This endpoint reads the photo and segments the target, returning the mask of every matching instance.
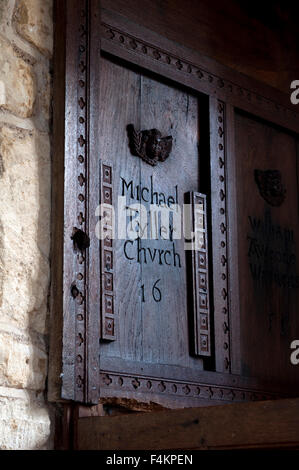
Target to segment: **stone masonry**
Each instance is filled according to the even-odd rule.
[[[48,361],[48,302],[50,275],[49,264],[50,242],[50,172],[51,66],[53,34],[52,0],[0,0],[0,176],[1,198],[0,225],[0,449],[53,449],[52,408],[47,404],[45,396]]]

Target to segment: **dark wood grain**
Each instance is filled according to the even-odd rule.
[[[288,92],[290,83],[298,74],[298,50],[296,18],[298,14],[298,5],[289,3],[278,5],[274,3],[268,4],[259,4],[255,2],[237,2],[233,0],[229,0],[224,3],[219,0],[207,1],[187,0],[183,2],[176,0],[166,0],[161,3],[149,0],[103,0],[102,4],[104,9],[109,9],[115,14],[119,14],[126,18],[186,47],[197,51],[251,77],[264,82]]]
[[[122,194],[124,178],[127,184],[133,181],[135,191],[136,184],[149,189],[153,183],[154,191],[174,198],[177,184],[179,204],[183,203],[184,193],[190,189],[198,189],[199,168],[198,161],[198,98],[174,87],[128,69],[122,64],[117,64],[102,58],[102,73],[100,81],[102,93],[102,115],[100,119],[103,123],[99,143],[99,152],[103,159],[112,161],[115,169],[114,175],[114,189],[115,199]],[[141,250],[141,263],[136,262],[136,241],[133,249],[130,243],[129,257],[135,257],[135,260],[128,260],[124,255],[124,240],[115,240],[116,252],[116,305],[119,340],[112,344],[101,344],[101,356],[117,356],[132,360],[165,364],[192,365],[202,368],[201,361],[192,359],[189,354],[185,260],[184,243],[183,239],[175,240],[175,251],[179,253],[181,268],[177,257],[177,266],[159,266],[158,254],[156,262],[152,262],[148,249],[152,250],[152,255],[157,254],[159,249],[172,249],[172,242],[161,240],[140,240],[140,249],[146,251],[146,258]],[[128,123],[134,123],[135,127],[143,129],[159,128],[163,135],[172,135],[174,141],[173,150],[168,160],[154,168],[130,154],[126,129]],[[152,288],[159,278],[162,295],[161,303],[152,299]],[[127,197],[127,203],[139,204],[138,200]],[[143,303],[141,288],[142,284],[145,290]],[[143,200],[145,206],[149,211],[150,205]]]
[[[235,71],[199,53],[197,48],[189,49],[176,42],[168,40],[162,34],[158,34],[111,11],[103,9],[102,19],[103,23],[102,32],[102,48],[108,52],[155,71],[163,76],[169,77],[194,89],[210,95],[216,95],[221,99],[254,114],[259,115],[264,118],[298,132],[299,120],[297,109],[291,104],[289,94],[281,92],[260,82]],[[159,52],[160,58],[156,60],[157,55],[154,51]],[[123,41],[119,40],[122,35]]]
[[[233,106],[226,104],[226,126],[225,130],[226,146],[226,203],[228,218],[228,227],[227,242],[228,248],[227,252],[228,264],[229,307],[230,325],[231,374],[240,374],[241,363],[240,344],[240,297],[239,274],[238,249],[238,234],[240,227],[238,219],[238,206],[239,202],[237,192],[237,177],[236,179],[237,164],[235,142],[235,111]]]
[[[95,333],[98,320],[97,305],[98,290],[93,289],[89,298],[87,279],[88,272],[92,280],[97,271],[97,262],[88,265],[88,250],[78,250],[72,240],[74,227],[86,233],[93,230],[94,220],[88,218],[88,187],[90,194],[94,194],[93,185],[97,180],[88,181],[89,164],[88,157],[88,149],[94,156],[94,123],[89,122],[90,115],[94,115],[93,106],[97,106],[95,86],[89,87],[88,82],[94,83],[94,65],[89,69],[89,61],[92,56],[92,64],[99,50],[99,41],[94,41],[91,34],[92,45],[89,49],[89,31],[96,31],[94,24],[100,22],[97,2],[55,2],[55,51],[54,106],[53,199],[53,223],[52,252],[52,283],[50,377],[49,398],[53,400],[66,399],[87,402],[97,401],[98,387],[98,337]],[[92,253],[97,252],[94,248],[95,241],[93,236],[91,244]],[[96,175],[93,159],[90,166],[92,173]],[[93,101],[90,107],[89,95]]]
[[[62,381],[62,398],[84,401],[86,396],[86,388],[87,384],[85,375],[86,365],[86,301],[87,297],[85,272],[86,268],[86,257],[85,253],[76,252],[71,238],[74,226],[86,232],[86,200],[85,187],[81,188],[77,180],[80,172],[86,177],[87,164],[86,85],[81,88],[79,80],[87,81],[87,35],[82,32],[87,29],[88,14],[87,3],[79,1],[67,3],[66,56],[65,93],[65,108],[64,175],[64,243],[63,256],[64,260],[63,273],[63,339],[62,360],[63,364],[61,377]],[[75,284],[78,292],[76,298],[72,293],[71,288]],[[79,120],[81,110],[84,121],[83,125]],[[82,202],[78,197],[80,192],[84,197]],[[83,275],[83,279],[78,279],[79,272]]]
[[[99,391],[99,354],[98,350],[99,338],[99,326],[100,296],[101,292],[99,288],[100,270],[99,255],[99,241],[94,235],[98,218],[95,217],[96,209],[99,203],[99,176],[100,170],[99,166],[98,141],[99,130],[102,124],[98,117],[98,111],[100,104],[100,90],[98,86],[99,72],[98,66],[100,59],[100,39],[97,32],[97,27],[100,21],[100,3],[96,0],[91,0],[90,5],[88,23],[89,38],[88,61],[89,65],[86,88],[87,86],[88,118],[87,126],[88,146],[88,174],[93,176],[86,179],[86,184],[88,197],[87,216],[88,220],[87,229],[90,239],[90,246],[88,252],[88,263],[86,275],[87,279],[88,294],[86,311],[87,315],[86,322],[86,334],[87,340],[86,349],[86,382],[85,401],[89,403],[97,403]]]
[[[216,371],[229,373],[231,365],[230,340],[230,315],[229,302],[230,296],[228,280],[228,255],[227,236],[228,230],[227,197],[227,172],[226,159],[227,155],[226,138],[226,108],[224,102],[212,97],[210,100],[210,113],[209,117],[210,125],[210,154],[211,176],[211,246],[213,265],[213,289],[215,341],[215,355]]]
[[[48,399],[52,401],[59,401],[61,398],[61,380],[60,375],[62,371],[62,349],[63,317],[61,313],[63,309],[62,297],[63,293],[63,234],[64,216],[63,210],[64,204],[64,134],[65,128],[64,121],[61,121],[61,116],[65,116],[65,86],[62,86],[61,80],[64,80],[65,74],[65,32],[66,10],[66,1],[55,2],[54,18],[55,30],[55,40],[54,45],[61,41],[61,47],[55,47],[54,64],[55,70],[53,88],[54,101],[53,106],[53,145],[55,150],[52,155],[51,175],[52,181],[52,217],[51,224],[52,228],[51,247],[51,258],[53,261],[51,264],[51,292],[50,347],[49,378]]]
[[[295,136],[263,122],[259,122],[247,116],[236,114],[235,119],[236,125],[235,138],[236,136],[237,187],[239,232],[238,245],[240,285],[241,374],[277,379],[288,382],[292,386],[298,386],[298,371],[290,362],[290,342],[299,336],[298,307],[298,218],[296,169],[297,161]],[[273,207],[263,199],[255,180],[254,170],[280,170],[286,194],[284,202],[279,207]]]
[[[79,450],[187,450],[244,449],[299,448],[299,406],[298,399],[228,405],[204,408],[193,408],[185,410],[161,411],[157,412],[120,416],[110,417],[87,417],[79,419],[77,441]]]

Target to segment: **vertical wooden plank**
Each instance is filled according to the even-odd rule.
[[[126,197],[126,205],[137,203],[136,199],[131,197],[131,188],[135,194],[135,187],[140,183],[140,167],[141,159],[131,155],[126,127],[131,123],[138,129],[140,125],[140,75],[117,61],[103,56],[100,62],[97,87],[100,91],[100,103],[95,119],[100,123],[97,137],[97,156],[104,162],[108,162],[113,168],[113,196],[116,219],[116,230],[118,226],[118,196]],[[126,239],[122,239],[117,236],[114,242],[114,250],[116,263],[114,265],[114,292],[116,292],[114,309],[115,313],[115,334],[118,341],[100,341],[100,362],[103,357],[120,357],[124,359],[141,358],[142,338],[140,332],[142,319],[140,312],[141,297],[140,292],[140,264],[129,259],[125,255],[130,256],[130,246],[125,246]],[[99,285],[100,277],[96,281]],[[90,279],[91,284],[95,281]]]
[[[189,344],[187,292],[187,279],[185,266],[186,256],[183,237],[179,239],[169,236],[162,236],[158,232],[157,239],[141,240],[142,257],[141,272],[142,278],[141,282],[146,292],[145,302],[141,303],[143,324],[143,361],[187,367],[193,367],[200,371],[204,368],[202,358],[190,356]],[[167,81],[143,74],[141,78],[141,129],[159,129],[163,136],[172,136],[173,142],[171,154],[165,162],[159,162],[154,168],[141,160],[141,187],[149,188],[149,193],[153,192],[158,194],[153,198],[153,203],[160,206],[156,209],[161,209],[162,204],[170,195],[177,201],[182,213],[185,193],[191,191],[198,191],[200,178],[198,149],[199,135],[199,113],[200,103],[198,96]],[[169,266],[162,260],[157,263],[158,255],[160,249],[171,252]],[[155,283],[159,280],[157,286],[161,292],[161,301],[156,302],[153,295]],[[150,210],[150,203],[142,202],[146,208]],[[151,256],[155,258],[153,263]]]
[[[66,84],[65,115],[65,138],[64,159],[65,167],[64,190],[64,234],[63,303],[64,322],[63,326],[62,377],[62,398],[83,401],[83,391],[82,387],[83,375],[82,371],[76,371],[76,364],[75,359],[76,351],[81,364],[84,364],[84,356],[81,345],[84,340],[84,334],[76,319],[77,314],[83,317],[81,310],[85,293],[81,286],[76,284],[77,261],[71,237],[74,225],[84,229],[77,217],[77,185],[75,179],[77,171],[78,145],[83,146],[83,134],[80,145],[78,141],[78,108],[77,95],[78,91],[77,70],[78,66],[76,53],[79,47],[79,42],[78,32],[80,20],[78,13],[81,1],[66,3],[67,15],[66,48],[66,69],[65,80]]]
[[[63,238],[61,235],[63,231],[64,221],[64,154],[65,124],[64,120],[65,110],[65,85],[64,81],[65,73],[65,45],[66,23],[66,0],[54,1],[54,69],[53,92],[53,145],[54,151],[52,155],[51,175],[52,187],[52,200],[51,225],[52,229],[51,244],[51,259],[56,261],[51,263],[50,328],[50,351],[48,391],[48,401],[60,401],[61,395],[62,349],[63,313],[63,306],[62,302],[63,294]]]
[[[52,255],[55,260],[52,276],[52,313],[51,350],[54,351],[55,364],[52,368],[51,377],[55,385],[50,393],[52,399],[56,400],[61,398],[81,402],[97,402],[99,369],[98,364],[98,337],[95,333],[95,325],[98,320],[97,300],[98,290],[94,290],[90,299],[88,293],[88,277],[96,276],[97,262],[90,263],[88,253],[88,243],[84,246],[76,242],[73,234],[80,233],[84,236],[92,233],[94,227],[88,223],[89,218],[88,191],[93,194],[93,188],[88,188],[88,173],[94,170],[88,159],[89,154],[95,155],[94,146],[95,139],[89,139],[89,117],[95,113],[91,106],[97,106],[96,98],[88,93],[88,83],[90,79],[95,83],[94,66],[90,66],[89,47],[89,32],[97,30],[96,26],[99,19],[99,2],[74,0],[75,1],[56,2],[55,7],[57,23],[56,32],[56,43],[66,45],[56,52],[60,68],[56,68],[55,89],[54,141],[55,145],[53,179],[54,180],[53,205],[58,210],[53,213],[54,238],[52,249]],[[91,252],[96,253],[97,240],[91,235]],[[90,54],[94,56],[93,48],[96,49],[96,41],[91,40]],[[97,86],[90,86],[91,90],[97,90]]]
[[[241,368],[240,321],[239,280],[238,242],[238,233],[239,227],[237,213],[238,200],[237,193],[236,159],[235,146],[235,110],[232,105],[226,104],[226,125],[225,129],[226,149],[226,165],[228,178],[226,180],[226,185],[227,189],[226,193],[228,215],[228,221],[229,229],[227,235],[228,248],[229,296],[230,332],[231,364],[231,373],[236,374],[241,374]]]
[[[86,228],[90,238],[90,246],[87,254],[86,267],[87,265],[86,278],[88,282],[88,287],[86,303],[86,350],[85,373],[85,402],[97,404],[99,395],[99,335],[100,313],[100,258],[99,241],[96,235],[96,225],[98,221],[96,214],[97,207],[100,202],[99,186],[100,168],[99,141],[99,130],[102,123],[99,119],[100,96],[99,83],[99,74],[101,74],[100,61],[100,38],[98,32],[100,21],[100,2],[97,0],[89,0],[88,37],[88,66],[87,81],[88,85],[87,96],[87,109],[88,171],[89,176],[86,180],[86,193],[88,193],[87,215],[88,225]]]
[[[229,305],[228,298],[229,294],[228,283],[228,265],[227,234],[228,230],[227,223],[227,190],[226,185],[227,179],[226,156],[227,151],[226,146],[226,113],[225,104],[215,97],[210,97],[210,141],[211,163],[211,199],[212,221],[212,248],[213,270],[214,313],[216,371],[225,373],[229,373],[231,365],[230,358],[230,334]]]
[[[71,2],[66,2],[66,57],[65,84],[66,88],[65,103],[65,116],[61,117],[65,119],[64,165],[64,235],[63,258],[63,338],[62,361],[62,371],[61,375],[62,383],[61,398],[76,400],[83,400],[82,387],[82,374],[78,373],[76,378],[75,352],[81,345],[79,339],[84,337],[83,332],[78,331],[76,319],[76,304],[81,302],[84,294],[78,289],[79,297],[75,298],[77,291],[71,288],[75,285],[77,262],[71,238],[73,227],[78,225],[77,216],[77,185],[75,179],[77,163],[78,126],[77,77],[77,68],[78,32],[80,20],[78,13],[81,2],[77,1]],[[78,354],[84,364],[84,359],[80,350]],[[77,387],[81,393],[76,393]],[[76,387],[76,381],[80,379]]]

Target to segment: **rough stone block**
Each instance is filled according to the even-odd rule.
[[[18,56],[10,43],[0,37],[0,47],[1,51],[0,58],[0,108],[7,110],[18,116],[26,118],[32,116],[33,112],[35,97],[35,83],[34,74],[31,65],[27,63],[24,59]]]
[[[46,406],[42,397],[36,397],[36,393],[2,387],[0,387],[0,450],[44,450],[53,448],[53,437],[51,431],[50,409]]]
[[[49,283],[50,220],[50,145],[48,136],[2,125],[0,129],[0,177],[1,199],[2,207],[6,209],[0,212],[0,313],[2,321],[9,323],[21,329],[32,329],[43,334],[46,330],[47,303]]]
[[[37,347],[31,344],[23,344],[21,336],[7,334],[6,332],[0,331],[0,386],[12,387],[17,388],[22,388],[42,391],[45,387],[45,383],[47,371],[47,354]]]
[[[7,21],[6,13],[8,8],[8,5],[10,0],[1,0],[0,5],[0,23]]]
[[[41,52],[50,58],[53,50],[53,30],[52,7],[52,0],[17,0],[14,15],[14,21],[16,29],[20,36],[32,44]]]

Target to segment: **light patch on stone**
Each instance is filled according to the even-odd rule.
[[[53,427],[50,422],[53,417],[53,407],[45,402],[44,394],[47,372],[47,338],[46,321],[48,313],[47,301],[49,290],[50,201],[50,153],[49,134],[51,78],[48,57],[52,56],[52,0],[0,0],[0,118],[0,184],[1,196],[0,227],[0,450],[53,449]]]
[[[0,81],[0,106],[6,104],[6,100],[5,83],[2,81]]]
[[[35,97],[35,82],[32,67],[21,58],[17,56],[11,44],[0,37],[0,48],[1,52],[0,57],[0,82],[5,83],[5,101],[0,103],[0,107],[18,116],[25,118],[32,116],[33,112]]]
[[[0,330],[0,385],[3,386],[28,389],[33,390],[43,390],[45,386],[45,382],[47,370],[47,357],[46,353],[35,346],[31,344],[25,344],[21,342],[21,338],[14,336],[10,336]]]
[[[53,47],[53,30],[52,7],[52,0],[43,0],[42,2],[39,0],[17,0],[14,15],[14,21],[16,29],[20,36],[32,44],[42,53],[49,57],[52,57]]]
[[[35,393],[29,391],[25,392],[14,389],[4,387],[0,387],[0,450],[19,450],[48,449],[52,448],[51,435],[51,424],[49,414],[49,409],[45,405],[44,400],[35,398]]]
[[[49,284],[50,219],[50,146],[48,136],[3,126],[0,130],[0,154],[2,158],[4,172],[0,181],[2,207],[6,210],[0,212],[0,310],[1,320],[22,329],[31,329],[44,334],[46,330],[47,300]]]

